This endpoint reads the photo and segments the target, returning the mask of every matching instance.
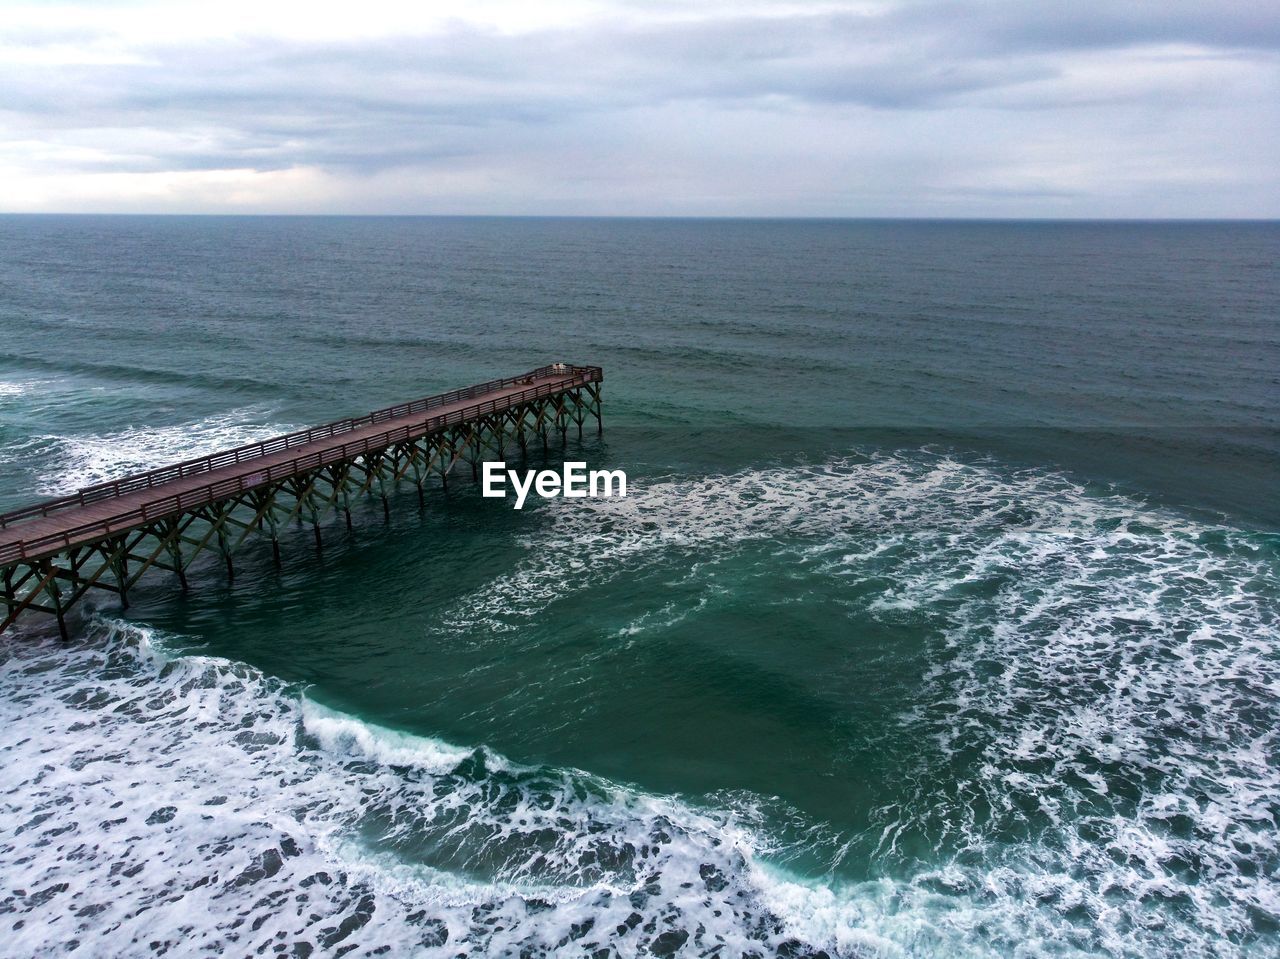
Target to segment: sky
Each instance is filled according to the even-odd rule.
[[[701,0],[695,3],[552,0],[393,3],[255,0],[73,3],[0,3],[0,212],[441,214],[910,217],[1280,217],[1280,2],[1276,0],[874,0],[851,3]]]

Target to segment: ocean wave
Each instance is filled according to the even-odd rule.
[[[31,388],[31,383],[24,381],[8,381],[0,380],[0,400],[21,396]]]
[[[116,954],[254,953],[282,947],[419,955],[682,954],[811,954],[763,904],[765,880],[754,862],[762,840],[730,813],[698,811],[675,800],[639,793],[573,770],[519,766],[490,753],[378,728],[308,700],[303,692],[245,666],[206,657],[169,657],[151,631],[113,622],[77,649],[29,641],[6,648],[0,668],[4,817],[0,822],[0,909],[13,922],[6,953],[33,956],[108,936]]]
[[[457,601],[449,615],[458,628],[511,630],[572,593],[669,565],[681,553],[691,575],[747,548],[773,553],[767,568],[797,581],[847,583],[852,615],[890,622],[929,623],[933,637],[919,694],[896,719],[905,736],[922,744],[915,766],[902,771],[901,794],[875,812],[863,851],[883,881],[801,895],[795,885],[777,910],[814,942],[847,944],[872,933],[917,955],[998,955],[1024,949],[1070,955],[1160,955],[1171,942],[1185,955],[1238,956],[1277,938],[1280,903],[1280,549],[1276,537],[1198,522],[1115,493],[1088,489],[1063,475],[915,454],[860,457],[696,479],[636,484],[629,499],[553,503],[520,568]],[[640,617],[622,631],[629,643],[692,614],[717,583],[708,575],[703,590],[683,589],[684,602]]]
[[[10,645],[0,666],[1,790],[14,813],[0,822],[0,861],[20,955],[107,931],[119,943],[167,943],[176,954],[268,950],[284,942],[432,955],[678,954],[990,957],[1007,955],[1240,957],[1277,950],[1280,792],[1280,581],[1277,538],[1195,521],[1043,471],[1018,471],[924,454],[870,457],[636,485],[629,499],[558,502],[538,511],[525,561],[451,607],[453,625],[480,633],[517,627],[566,597],[635,572],[678,565],[695,586],[623,628],[620,640],[636,644],[698,614],[726,554],[764,549],[776,574],[845,585],[857,616],[933,624],[920,693],[894,720],[920,748],[864,835],[843,840],[873,865],[874,881],[805,880],[777,866],[795,852],[746,797],[698,806],[619,785],[576,770],[521,766],[491,752],[385,730],[331,709],[245,666],[201,657],[170,657],[148,631],[117,625],[86,648]]]
[[[52,434],[33,437],[29,444],[38,447],[41,465],[37,493],[50,496],[65,495],[87,486],[279,435],[288,432],[292,427],[269,421],[270,410],[257,407],[246,407],[208,416],[192,422],[156,427],[133,427],[103,434],[62,435]]]

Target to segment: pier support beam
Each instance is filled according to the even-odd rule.
[[[279,538],[276,520],[269,507],[265,518],[270,530],[270,536],[274,563],[277,568],[282,567],[281,553],[279,543]]]
[[[170,556],[173,565],[173,569],[176,574],[183,592],[188,591],[189,587],[184,567],[184,560],[181,549],[181,542],[179,524],[175,521],[170,524],[170,529],[167,537],[166,549]]]
[[[43,568],[45,575],[43,585],[52,603],[58,626],[60,637],[63,642],[69,642],[69,635],[65,620],[60,587],[57,581],[55,567],[49,561],[45,561]]]
[[[111,556],[109,563],[116,580],[122,608],[126,610],[129,608],[128,591],[129,578],[128,571],[128,550],[126,537],[119,537],[108,542],[108,546]]]

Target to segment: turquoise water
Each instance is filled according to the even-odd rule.
[[[351,534],[333,523],[318,554],[308,529],[285,541],[283,569],[251,548],[230,585],[215,562],[198,570],[185,597],[159,574],[137,593],[127,614],[105,599],[79,617],[70,651],[34,619],[2,642],[0,900],[15,956],[107,936],[118,952],[243,953],[307,944],[319,952],[526,955],[1244,956],[1280,954],[1280,763],[1275,732],[1280,715],[1280,388],[1280,227],[1269,224],[1078,224],[420,219],[0,217],[0,508],[174,459],[561,360],[605,367],[605,434],[551,453],[627,470],[633,495],[622,501],[539,501],[518,512],[465,483],[362,512]]]

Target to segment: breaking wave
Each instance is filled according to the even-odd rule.
[[[535,511],[525,561],[454,604],[449,616],[460,629],[513,630],[566,597],[651,567],[676,564],[709,591],[714,560],[747,548],[769,550],[779,575],[848,585],[850,616],[931,624],[921,691],[893,720],[920,748],[863,835],[845,837],[843,853],[872,862],[873,881],[804,880],[775,866],[795,851],[747,797],[704,807],[612,783],[578,770],[522,766],[492,753],[374,727],[242,665],[203,657],[164,658],[146,630],[108,624],[83,648],[10,642],[0,665],[0,791],[10,812],[0,821],[1,909],[14,926],[10,947],[25,955],[108,934],[126,950],[255,954],[296,942],[320,952],[444,955],[685,955],[1006,956],[1240,956],[1276,953],[1280,914],[1280,552],[1276,537],[1198,522],[1041,471],[1017,472],[925,454],[863,458],[634,485],[629,499],[557,502]],[[630,643],[697,613],[707,590],[691,590],[623,630]]]
[[[41,468],[36,492],[41,495],[55,496],[70,493],[87,486],[279,435],[291,428],[269,421],[269,411],[259,408],[244,408],[205,417],[198,421],[158,427],[135,427],[109,433],[77,435],[45,435],[34,437],[25,444],[27,458],[38,458]]]
[[[14,926],[5,946],[10,955],[36,955],[110,936],[119,953],[246,954],[288,946],[291,950],[436,955],[543,955],[563,950],[631,955],[691,953],[804,955],[753,879],[760,838],[730,813],[699,812],[674,800],[639,793],[576,771],[516,766],[483,748],[468,749],[375,727],[312,702],[300,692],[242,665],[205,657],[162,658],[147,630],[116,624],[101,628],[90,646],[71,650],[51,644],[10,647],[0,670],[3,771],[0,786],[7,808],[0,826],[4,879],[0,910]]]
[[[30,389],[31,385],[28,381],[0,380],[0,402],[13,397],[20,397]]]
[[[876,810],[869,834],[852,839],[844,854],[864,854],[884,878],[874,884],[797,895],[783,911],[812,941],[839,948],[870,932],[917,955],[1004,955],[1024,950],[1069,955],[1162,955],[1239,956],[1264,943],[1280,953],[1280,549],[1277,537],[1199,522],[1038,469],[1019,472],[932,455],[889,455],[648,484],[626,499],[553,503],[522,567],[456,604],[453,622],[511,630],[565,596],[685,554],[690,577],[736,551],[764,548],[775,554],[767,568],[803,583],[817,577],[849,585],[851,616],[931,624],[934,637],[917,703],[905,704],[897,723],[922,746],[919,764],[904,771],[897,799]],[[630,639],[690,616],[718,582],[709,571],[684,605],[643,614],[622,633]]]

